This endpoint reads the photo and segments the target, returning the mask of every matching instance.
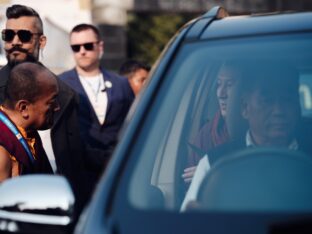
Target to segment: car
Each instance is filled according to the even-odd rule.
[[[134,102],[123,127],[118,145],[108,167],[105,171],[89,204],[81,215],[77,224],[73,228],[73,197],[68,184],[62,176],[29,175],[8,180],[0,186],[0,231],[38,233],[42,230],[49,233],[67,232],[84,233],[238,233],[312,233],[312,157],[311,153],[312,101],[312,12],[291,12],[236,16],[229,16],[223,7],[214,7],[205,14],[187,23],[170,41],[152,69],[147,85]],[[43,200],[41,193],[53,194],[53,198]],[[27,187],[27,194],[23,194],[24,189],[14,190],[23,186]],[[188,194],[192,195],[187,201]]]

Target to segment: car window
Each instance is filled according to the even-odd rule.
[[[308,71],[302,71],[302,73],[300,75],[300,98],[302,110],[302,115],[304,116],[311,117],[312,113],[312,101],[311,103],[312,97],[311,89],[312,85],[312,71],[306,70]]]
[[[149,210],[155,209],[180,211],[182,204],[190,185],[183,180],[182,175],[185,169],[197,165],[205,155],[218,155],[214,152],[222,152],[216,158],[209,158],[209,166],[213,168],[214,160],[218,161],[225,152],[231,152],[232,148],[228,148],[228,142],[234,141],[246,146],[248,140],[257,143],[262,134],[253,136],[253,131],[263,132],[266,138],[275,142],[268,146],[278,148],[283,144],[287,150],[293,147],[297,152],[302,150],[305,154],[309,154],[309,146],[307,140],[312,122],[312,100],[311,96],[312,82],[312,33],[302,33],[290,35],[271,35],[243,38],[233,38],[187,43],[183,45],[173,61],[170,68],[163,77],[161,85],[140,129],[136,142],[130,154],[131,162],[126,166],[133,167],[132,172],[127,178],[127,197],[130,205],[136,208]],[[262,125],[256,122],[255,118],[265,121],[264,128],[268,127],[269,131],[259,129]],[[270,114],[274,110],[268,108],[275,108],[276,114],[271,123],[267,123],[271,119]],[[295,82],[290,76],[298,78],[298,86]],[[254,125],[255,130],[250,131],[250,125]],[[301,142],[308,145],[301,149]],[[273,77],[283,77],[284,81],[277,79]],[[258,115],[254,111],[262,108]],[[300,105],[300,110],[296,105],[297,100]],[[253,99],[257,100],[254,107]],[[259,142],[266,142],[261,138]],[[267,108],[269,113],[265,116]]]

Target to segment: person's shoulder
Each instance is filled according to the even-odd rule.
[[[123,83],[128,80],[115,72],[111,71],[110,71],[104,68],[101,68],[101,71],[104,76],[104,80],[106,77],[106,79],[111,80],[115,82],[119,82]]]
[[[209,134],[210,135],[211,134],[212,122],[212,121],[208,119],[207,121],[206,119],[206,121],[200,129],[197,135],[198,136],[200,136],[202,138],[207,138]]]
[[[10,71],[11,69],[9,65],[7,64],[5,65],[0,68],[0,72]]]
[[[132,99],[134,96],[134,95],[130,85],[128,79],[114,72],[106,70],[107,69],[101,68],[101,70],[105,80],[111,82],[112,84],[112,88],[114,88],[123,89]]]
[[[0,73],[1,80],[3,80],[3,77],[7,77],[7,79],[9,75],[11,70],[10,66],[6,65],[2,67],[1,66]]]
[[[312,119],[308,117],[302,117],[300,120],[300,121],[296,130],[295,137],[298,143],[299,149],[299,150],[305,152],[303,153],[309,154],[312,158],[312,145],[310,142],[310,141],[312,134]]]
[[[75,85],[75,80],[78,79],[78,75],[75,69],[75,68],[68,70],[58,75],[59,81],[60,90],[66,91],[72,93],[74,89]]]
[[[59,78],[64,81],[75,75],[75,69],[73,68],[74,69],[67,70],[63,72],[58,75]]]
[[[10,145],[11,147],[13,140],[14,142],[15,137],[14,135],[5,124],[1,121],[0,122],[0,133],[1,131],[0,138],[0,145],[7,144],[5,145]]]
[[[59,91],[58,96],[59,102],[67,102],[72,99],[77,99],[77,94],[73,88],[71,87],[69,82],[67,82],[68,80],[61,79],[58,75],[57,84],[58,82]]]

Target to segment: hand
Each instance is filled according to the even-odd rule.
[[[192,166],[194,167],[191,167],[184,169],[184,173],[182,174],[182,178],[183,178],[185,183],[190,183],[192,180],[197,167],[196,166]]]

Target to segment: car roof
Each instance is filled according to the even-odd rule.
[[[191,23],[189,23],[190,29],[187,34],[185,39],[188,40],[213,39],[221,38],[249,36],[265,34],[277,34],[303,31],[312,31],[312,12],[291,12],[283,13],[279,12],[244,16],[233,16],[229,17],[226,12],[220,18],[219,13],[225,11],[223,7],[215,7]]]
[[[312,31],[312,12],[306,12],[304,13],[273,14],[262,15],[240,16],[228,17],[218,20],[212,21],[210,25],[204,31],[201,36],[202,39],[220,38],[229,37],[245,36],[259,34],[269,34],[273,33],[276,34],[303,31]]]

